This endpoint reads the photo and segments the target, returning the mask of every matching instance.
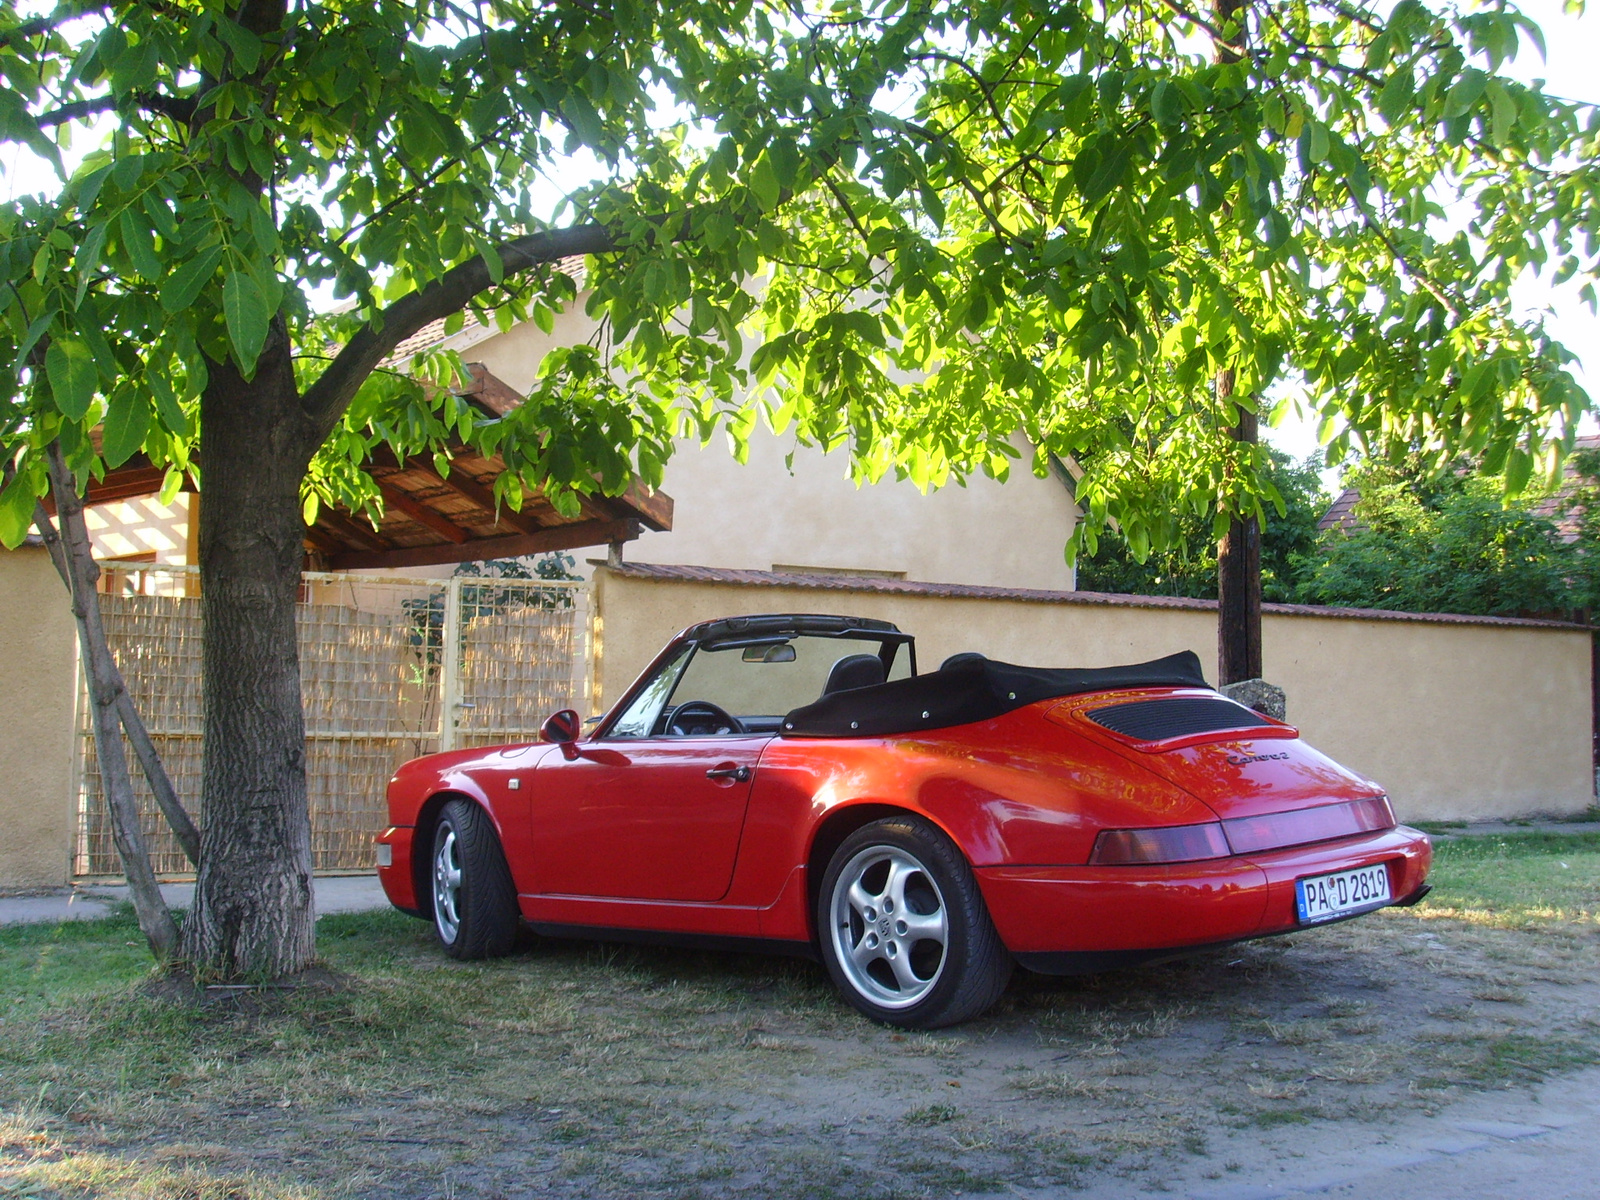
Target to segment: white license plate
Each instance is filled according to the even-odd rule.
[[[1390,902],[1391,896],[1389,877],[1386,865],[1381,863],[1372,866],[1301,879],[1296,882],[1297,915],[1301,924],[1312,924],[1382,906]]]

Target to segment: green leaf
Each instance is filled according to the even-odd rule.
[[[772,142],[767,152],[771,158],[775,176],[783,189],[793,189],[797,181],[800,158],[794,139],[787,137],[779,137]]]
[[[1157,122],[1166,125],[1174,125],[1180,123],[1185,115],[1182,94],[1165,80],[1160,80],[1155,86],[1151,94],[1151,111]]]
[[[1484,93],[1488,80],[1487,74],[1476,68],[1467,68],[1452,86],[1447,94],[1443,114],[1447,119],[1464,115],[1470,111]]]
[[[206,285],[214,275],[222,259],[224,250],[220,244],[205,250],[179,267],[166,281],[161,288],[159,299],[162,307],[166,312],[175,314],[183,311],[194,305]]]
[[[169,466],[164,476],[162,486],[158,495],[158,502],[163,506],[170,506],[175,500],[182,488],[184,480],[183,472],[174,467]]]
[[[76,262],[79,281],[74,303],[81,305],[99,265],[109,230],[109,223],[101,222],[94,225],[84,239],[77,253]]]
[[[253,73],[259,62],[262,44],[256,35],[225,17],[217,19],[215,27],[218,35],[232,52],[236,63],[246,75]]]
[[[0,544],[9,550],[20,546],[28,535],[33,523],[36,501],[31,480],[28,471],[19,471],[0,494]]]
[[[46,312],[37,317],[28,328],[19,346],[12,368],[13,373],[20,372],[26,364],[30,354],[41,338],[47,332],[55,317],[54,312]]]
[[[1413,86],[1411,73],[1408,69],[1392,72],[1379,94],[1377,103],[1380,114],[1391,128],[1399,124],[1400,119],[1410,106],[1413,94]]]
[[[774,166],[768,153],[763,153],[756,161],[749,174],[749,185],[763,212],[770,211],[776,207],[779,201],[781,189]]]
[[[229,336],[239,368],[247,376],[252,375],[269,328],[271,315],[255,279],[242,269],[233,269],[227,273],[224,283],[224,313]]]
[[[110,401],[103,427],[101,453],[109,466],[116,467],[127,461],[143,444],[150,423],[151,409],[148,400],[134,387],[130,385],[117,389]]]
[[[124,210],[119,220],[119,230],[123,245],[133,262],[135,268],[141,276],[150,281],[159,280],[164,273],[160,261],[155,252],[153,231],[140,215],[130,208]]]
[[[155,401],[155,411],[165,427],[183,439],[193,437],[193,427],[171,387],[170,383],[163,372],[147,368],[145,375]]]
[[[46,373],[57,408],[71,420],[78,421],[85,416],[94,398],[98,378],[93,356],[87,345],[76,339],[63,337],[53,340],[46,354]]]
[[[1491,135],[1495,145],[1504,145],[1518,117],[1517,105],[1502,83],[1496,79],[1491,79],[1487,85],[1487,95],[1490,103],[1491,119]]]

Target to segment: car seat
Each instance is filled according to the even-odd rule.
[[[949,656],[941,663],[940,670],[942,671],[971,662],[981,663],[987,661],[983,654],[975,652],[963,652]]]
[[[840,658],[831,668],[822,692],[824,696],[837,692],[882,684],[885,680],[885,670],[881,659],[877,655],[862,653]]]

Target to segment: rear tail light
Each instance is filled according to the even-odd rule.
[[[1230,849],[1220,822],[1159,828],[1102,831],[1097,837],[1090,859],[1090,865],[1187,862],[1228,856]]]
[[[1380,796],[1344,803],[1195,825],[1102,831],[1097,838],[1089,861],[1091,865],[1149,864],[1191,862],[1354,836],[1361,833],[1393,828],[1396,823],[1387,797]]]
[[[1380,796],[1356,801],[1223,821],[1227,839],[1234,853],[1248,853],[1351,836],[1365,832],[1392,828],[1396,823],[1386,797]]]

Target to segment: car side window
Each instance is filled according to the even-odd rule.
[[[652,735],[663,707],[679,680],[692,648],[685,645],[639,692],[606,734],[607,737],[630,738],[648,737]]]

